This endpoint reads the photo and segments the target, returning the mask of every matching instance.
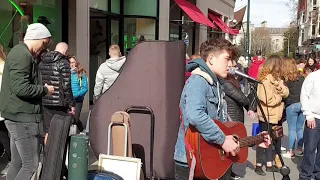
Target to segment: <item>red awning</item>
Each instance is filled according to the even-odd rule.
[[[186,14],[194,21],[201,24],[205,25],[209,27],[216,28],[216,27],[201,11],[197,6],[185,0],[175,0],[175,1]]]
[[[224,32],[232,35],[236,35],[236,34],[232,29],[228,27],[229,26],[222,21],[222,20],[211,13],[209,11],[208,17],[209,15],[209,19],[210,17],[216,25]]]

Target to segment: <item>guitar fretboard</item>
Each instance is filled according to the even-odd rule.
[[[264,141],[264,136],[262,135],[258,135],[256,136],[252,136],[244,138],[239,139],[240,148],[245,147],[247,147],[253,145],[258,144]]]

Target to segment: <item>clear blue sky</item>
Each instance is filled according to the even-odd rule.
[[[288,26],[291,21],[289,9],[285,4],[288,0],[251,0],[250,7],[250,22],[254,24],[256,26],[260,26],[260,22],[267,21],[269,27],[284,27]],[[246,5],[248,0],[236,0],[236,5],[235,10],[236,10]],[[243,21],[246,21],[247,17],[246,13]]]

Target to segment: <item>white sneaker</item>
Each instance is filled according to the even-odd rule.
[[[1,171],[1,175],[4,175],[2,177],[6,176],[7,174],[7,173],[9,166],[9,162],[6,167]]]
[[[281,151],[286,151],[286,147],[285,149],[282,145],[281,147]]]
[[[295,157],[295,155],[292,155],[289,151],[287,152],[282,154],[282,157],[289,158],[290,159]]]

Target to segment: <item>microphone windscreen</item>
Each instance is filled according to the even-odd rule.
[[[234,75],[236,72],[236,68],[232,67],[230,67],[229,70],[229,74]]]

